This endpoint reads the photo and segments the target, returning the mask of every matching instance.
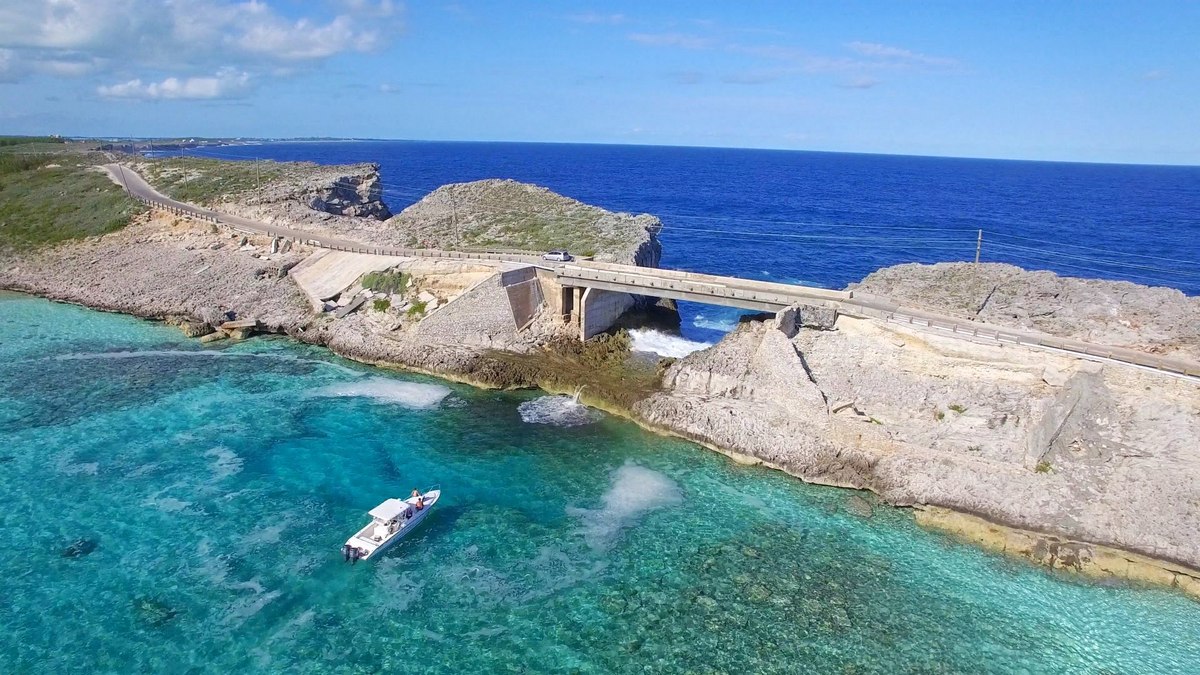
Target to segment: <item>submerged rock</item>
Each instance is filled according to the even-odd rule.
[[[133,603],[139,619],[152,627],[159,627],[168,623],[178,616],[182,611],[173,608],[157,599],[148,597],[140,597],[134,599]]]
[[[76,558],[88,555],[96,550],[98,546],[98,542],[92,539],[80,538],[69,545],[61,551],[61,556],[65,558]]]
[[[845,507],[846,511],[854,515],[864,518],[869,518],[873,517],[873,508],[870,502],[861,496],[857,495],[852,495],[846,501]]]

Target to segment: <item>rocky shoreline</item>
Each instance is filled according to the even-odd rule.
[[[746,320],[719,344],[676,361],[633,387],[623,373],[584,391],[585,402],[625,416],[654,431],[684,437],[742,461],[768,465],[810,482],[872,491],[890,505],[915,507],[918,522],[1053,567],[1172,585],[1200,598],[1200,448],[1200,385],[1187,380],[1008,345],[973,343],[909,328],[845,316],[819,329],[792,314]],[[534,387],[563,392],[619,367],[603,341],[578,349],[561,322],[544,312],[525,330],[516,330],[499,272],[448,288],[443,272],[413,261],[400,265],[440,300],[436,310],[414,320],[392,311],[359,311],[337,318],[314,307],[289,273],[315,252],[301,245],[280,253],[269,239],[248,237],[208,224],[154,212],[122,231],[35,252],[0,254],[0,287],[99,309],[214,328],[232,318],[252,318],[262,331],[283,334],[364,363],[404,368],[486,388]],[[1198,325],[1195,299],[1183,298],[1159,325],[1146,303],[1161,302],[1162,290],[1123,286],[1090,305],[1065,299],[1061,325],[1087,325],[1091,336],[1106,326],[1126,332],[1150,325],[1147,339],[1127,338],[1124,343],[1190,356],[1195,345],[1186,327]],[[926,299],[951,279],[975,278],[973,288],[1005,288],[987,293],[995,307],[1027,308],[1020,291],[1029,272],[1013,268],[927,265],[920,269],[879,271],[862,283],[874,293]],[[613,255],[622,260],[655,245],[630,238]],[[333,229],[345,216],[317,217]],[[1103,295],[1115,282],[1088,282]],[[1049,279],[1041,278],[1032,287],[1042,297]],[[354,225],[374,232],[387,221]],[[970,306],[975,297],[965,292],[960,306]],[[888,282],[895,275],[909,286]]]

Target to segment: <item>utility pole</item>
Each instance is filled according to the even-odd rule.
[[[982,243],[982,229],[979,228],[977,238],[977,246],[975,256],[975,263],[978,264],[980,259],[980,255]]]
[[[124,174],[122,165],[118,163],[117,165],[119,173],[123,186],[124,186],[128,196],[132,197],[131,191],[130,191]]]

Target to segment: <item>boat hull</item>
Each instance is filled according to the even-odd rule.
[[[346,542],[346,546],[354,547],[363,552],[357,559],[362,560],[369,560],[379,557],[398,542],[410,533],[426,519],[432,509],[440,499],[440,490],[432,490],[422,495],[425,499],[424,507],[419,510],[415,510],[415,498],[403,500],[413,506],[414,515],[405,521],[391,535],[380,541],[376,541],[360,536],[361,532],[349,538]]]

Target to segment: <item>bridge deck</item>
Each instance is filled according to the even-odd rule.
[[[328,249],[385,256],[422,257],[466,260],[483,260],[534,264],[552,270],[563,285],[706,303],[760,311],[777,311],[797,303],[833,308],[845,313],[887,321],[918,325],[971,339],[981,338],[1064,352],[1077,356],[1110,360],[1191,378],[1200,378],[1200,364],[1154,355],[1130,349],[1055,337],[1047,334],[995,326],[899,305],[884,297],[852,292],[671,270],[593,262],[558,264],[545,262],[537,254],[506,251],[452,251],[373,246],[289,228],[268,225],[190,205],[162,196],[132,170],[111,163],[105,167],[119,185],[123,180],[132,196],[151,205],[214,222],[226,223],[242,231],[290,239]]]

